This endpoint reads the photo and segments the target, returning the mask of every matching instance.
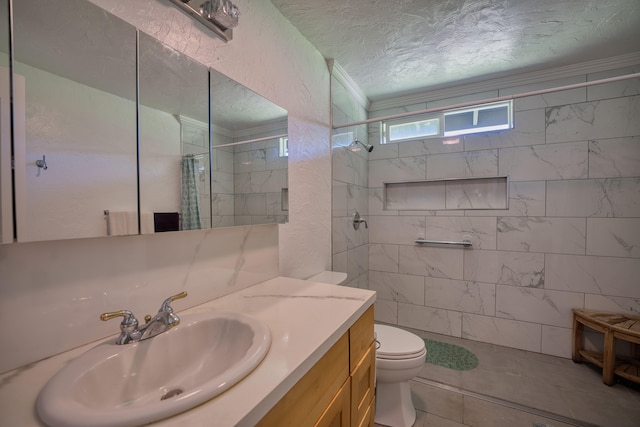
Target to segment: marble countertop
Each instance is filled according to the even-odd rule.
[[[243,290],[178,313],[183,314],[207,311],[234,311],[243,313],[264,321],[269,325],[272,335],[271,348],[262,363],[247,377],[228,391],[206,403],[186,412],[155,423],[154,426],[254,426],[350,327],[374,302],[376,294],[372,291],[282,277],[278,277]],[[3,374],[0,378],[0,412],[2,416],[2,425],[42,426],[35,412],[35,402],[39,392],[49,379],[69,361],[95,346],[98,341]]]

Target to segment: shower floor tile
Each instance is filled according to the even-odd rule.
[[[415,381],[411,384],[416,406],[419,410],[415,427],[432,426],[515,427],[519,426],[534,427],[596,426],[611,427],[640,427],[640,386],[632,383],[617,383],[612,386],[603,385],[600,369],[588,364],[578,364],[568,359],[419,331],[408,329],[421,337],[458,345],[474,353],[480,364],[472,370],[458,371],[426,363]]]

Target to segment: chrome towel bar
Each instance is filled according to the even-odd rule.
[[[422,244],[430,244],[449,245],[453,245],[462,246],[465,248],[470,248],[473,246],[472,242],[468,240],[458,241],[449,241],[433,240],[421,239],[417,239],[416,238],[415,243]]]

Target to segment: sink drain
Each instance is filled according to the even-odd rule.
[[[177,396],[183,393],[184,390],[180,388],[175,388],[170,390],[169,390],[161,397],[161,401],[164,400]]]

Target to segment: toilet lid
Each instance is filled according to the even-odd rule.
[[[384,358],[396,359],[400,357],[409,358],[415,357],[425,352],[425,344],[423,340],[416,335],[402,329],[385,325],[374,324],[376,338],[380,345],[376,351],[377,357]]]

